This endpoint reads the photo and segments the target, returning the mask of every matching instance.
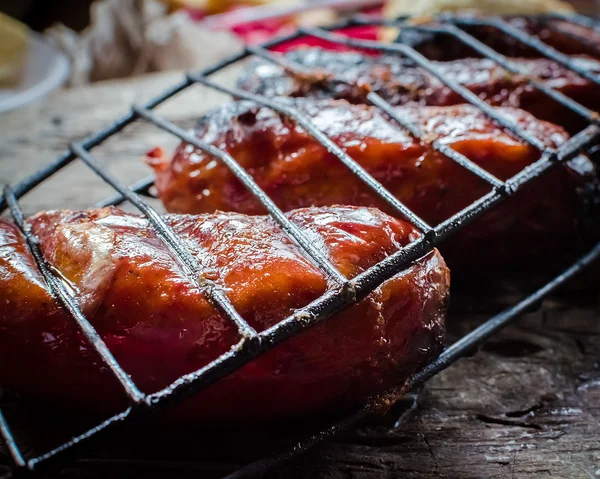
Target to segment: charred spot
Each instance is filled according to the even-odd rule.
[[[257,118],[257,111],[255,108],[251,108],[241,113],[238,117],[238,121],[242,124],[249,126],[253,126],[256,122]]]

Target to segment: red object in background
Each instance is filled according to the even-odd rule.
[[[239,24],[231,28],[231,31],[241,38],[248,44],[256,44],[263,43],[271,39],[284,36],[293,33],[298,26],[295,21],[293,16],[271,18],[258,21]],[[356,51],[356,49],[333,43],[314,37],[302,37],[274,47],[272,50],[278,52],[285,52],[302,47],[319,47],[336,51]],[[337,31],[350,37],[368,40],[378,40],[378,27],[370,26],[359,26]],[[189,9],[187,13],[194,19],[199,21],[207,17],[202,11]],[[364,9],[361,13],[376,16],[381,16],[381,7]],[[238,6],[229,11],[249,7]]]
[[[297,28],[293,21],[289,17],[284,19],[278,18],[267,19],[256,22],[240,24],[231,29],[234,33],[243,39],[247,44],[256,44],[265,42],[272,38],[292,33]]]
[[[315,37],[302,37],[297,39],[284,43],[272,48],[272,51],[280,52],[282,53],[302,47],[319,47],[330,50],[337,51],[361,51],[366,54],[371,54],[375,55],[379,54],[378,52],[358,49],[334,43]],[[339,33],[354,38],[366,40],[378,40],[377,27],[367,26],[359,26],[336,31]]]

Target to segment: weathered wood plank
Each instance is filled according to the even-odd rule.
[[[57,92],[47,99],[18,110],[0,115],[0,184],[16,182],[54,160],[65,152],[70,141],[78,140],[109,125],[128,112],[131,104],[141,104],[184,78],[180,71],[150,75],[137,79],[104,82],[85,88]],[[177,139],[140,120],[93,151],[110,169],[116,168],[123,182],[130,182],[151,174],[150,170],[143,162],[143,155],[157,144],[172,147],[177,144]],[[80,163],[74,163],[23,200],[23,204],[29,212],[55,206],[75,208],[89,206],[109,193],[109,189]],[[156,110],[166,117],[184,127],[191,127],[199,114],[228,98],[223,95],[217,94],[201,86],[194,86],[170,100]],[[234,75],[224,74],[224,81],[231,81]]]

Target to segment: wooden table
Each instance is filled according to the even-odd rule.
[[[478,354],[463,360],[427,383],[419,398],[419,405],[395,427],[398,411],[368,423],[290,463],[270,477],[293,478],[418,478],[435,477],[460,478],[537,478],[541,477],[586,478],[600,477],[600,318],[597,294],[584,296],[571,294],[546,301],[542,308],[530,313],[481,348]],[[128,110],[130,104],[141,102],[178,80],[182,74],[168,73],[131,80],[109,82],[83,89],[59,92],[31,106],[0,116],[0,183],[15,182],[57,157],[69,143],[103,127]],[[23,204],[27,212],[54,207],[83,208],[106,196],[111,191],[78,162],[24,199]],[[126,183],[149,173],[141,158],[146,151],[159,143],[172,148],[177,142],[150,125],[139,122],[93,152]],[[199,87],[169,102],[157,111],[183,126],[190,127],[200,112],[224,99]],[[456,314],[449,319],[449,338],[458,338],[490,315],[493,308],[479,314]],[[110,477],[133,477],[131,470],[109,470]],[[101,477],[98,472],[88,477]],[[186,476],[178,470],[177,477]]]

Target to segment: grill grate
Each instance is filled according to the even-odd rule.
[[[366,296],[376,287],[450,235],[556,165],[568,160],[597,142],[599,137],[598,114],[534,79],[528,79],[531,85],[587,120],[591,124],[557,149],[548,148],[537,138],[530,135],[463,86],[444,77],[432,62],[406,44],[385,44],[374,41],[351,39],[332,30],[361,25],[389,25],[426,30],[449,35],[466,44],[508,71],[518,73],[520,68],[467,33],[460,26],[492,26],[597,84],[600,78],[579,67],[568,57],[535,38],[516,29],[502,19],[443,19],[434,26],[410,26],[401,21],[390,22],[358,17],[324,29],[306,29],[246,50],[196,74],[188,74],[182,81],[143,106],[134,106],[130,113],[109,127],[80,142],[72,144],[68,153],[13,188],[7,185],[0,203],[0,211],[9,210],[26,239],[45,281],[99,355],[120,382],[131,403],[126,410],[43,455],[25,460],[0,410],[0,433],[7,444],[14,468],[1,479],[10,477],[18,471],[35,471],[66,455],[73,447],[136,414],[160,408],[197,392],[222,378],[292,336],[310,327],[344,307]],[[397,199],[302,114],[285,102],[225,87],[208,78],[211,74],[254,54],[298,72],[302,67],[271,53],[267,49],[304,35],[313,36],[338,44],[403,55],[428,72],[519,139],[540,150],[540,159],[504,183],[448,146],[433,142],[433,147],[492,186],[490,192],[447,220],[434,227],[430,226]],[[161,239],[185,269],[190,281],[202,289],[224,316],[236,325],[240,338],[235,347],[201,369],[180,378],[162,390],[149,394],[142,393],[116,361],[93,327],[82,314],[60,278],[47,264],[29,231],[23,226],[24,220],[18,199],[76,159],[80,159],[118,193],[99,205],[114,205],[129,201],[142,212]],[[151,177],[141,180],[128,187],[122,185],[95,160],[90,150],[138,119],[143,119],[218,158],[225,164],[329,279],[331,286],[324,295],[279,323],[258,333],[238,314],[222,289],[204,277],[196,259],[158,213],[141,198],[152,185]],[[330,151],[380,197],[423,232],[422,237],[351,280],[344,277],[330,261],[319,253],[234,158],[213,146],[204,143],[151,111],[157,106],[196,83],[200,83],[238,98],[244,98],[292,118]],[[409,386],[422,382],[443,370],[576,274],[600,255],[600,242],[589,253],[542,288],[511,308],[492,318],[451,346],[411,380]],[[372,411],[373,401],[368,401],[357,412],[304,441],[284,454],[253,463],[227,477],[246,477],[274,466],[352,424]],[[391,105],[372,91],[367,97],[369,101],[414,136],[421,137],[420,131],[396,113]],[[572,22],[599,28],[597,22],[583,16],[574,16]]]

